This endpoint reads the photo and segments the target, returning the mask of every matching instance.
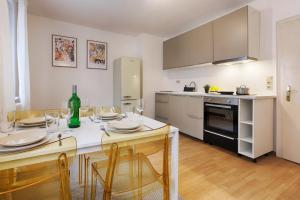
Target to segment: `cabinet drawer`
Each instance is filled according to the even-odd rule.
[[[169,101],[169,95],[161,94],[156,94],[155,97],[155,101],[159,103],[168,103]]]

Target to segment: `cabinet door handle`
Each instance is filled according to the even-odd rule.
[[[156,100],[157,103],[168,103],[168,101],[166,101]]]
[[[131,105],[133,103],[123,103],[123,105]]]
[[[231,109],[231,106],[220,105],[212,104],[205,104],[205,106],[218,108]]]
[[[123,96],[123,98],[131,98],[131,96]]]
[[[223,135],[210,131],[204,129],[204,131],[206,131],[208,133],[216,135],[222,137],[232,140],[234,140],[234,138],[232,137],[230,137]]]

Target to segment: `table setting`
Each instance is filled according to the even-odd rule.
[[[80,121],[82,126],[77,130],[68,128],[68,121],[71,114],[67,114],[63,111],[59,112],[49,111],[45,111],[42,116],[24,118],[19,120],[16,119],[15,113],[13,113],[12,120],[8,121],[5,117],[1,117],[0,128],[0,154],[5,153],[15,153],[37,147],[41,145],[71,136],[77,132],[81,132],[80,129],[88,130],[89,129],[98,130],[101,137],[105,134],[108,138],[113,134],[127,134],[150,130],[152,130],[144,124],[140,114],[132,112],[126,112],[124,115],[113,111],[105,112],[92,108],[85,109],[84,112],[88,112],[88,110],[93,110],[90,115],[81,113]],[[3,115],[9,115],[9,112]]]

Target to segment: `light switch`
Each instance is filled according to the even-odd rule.
[[[272,90],[273,88],[273,76],[268,76],[266,80],[266,85],[267,89]]]
[[[181,81],[180,80],[176,80],[176,82],[178,85]]]

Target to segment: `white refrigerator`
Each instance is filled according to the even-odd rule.
[[[122,57],[115,60],[114,63],[113,77],[114,81],[114,105],[120,107],[122,113],[127,112],[132,112],[134,107],[135,107],[142,97],[142,91],[141,62],[138,58]]]

